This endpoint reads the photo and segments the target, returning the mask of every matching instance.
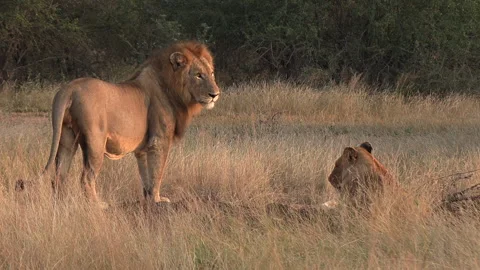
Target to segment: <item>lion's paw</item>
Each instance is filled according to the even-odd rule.
[[[332,200],[328,201],[322,204],[321,207],[326,210],[334,209],[338,207],[339,205],[338,201],[336,200]]]
[[[169,203],[171,202],[169,198],[165,197],[160,197],[160,199],[154,201],[157,203]]]
[[[100,200],[97,204],[98,206],[101,210],[105,210],[109,208],[109,204],[105,202],[101,201]]]

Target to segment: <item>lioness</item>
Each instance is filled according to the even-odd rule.
[[[52,116],[53,136],[50,156],[44,172],[48,171],[55,160],[56,176],[52,183],[55,195],[61,190],[63,181],[67,174],[74,155],[79,145],[82,149],[84,165],[81,180],[87,198],[104,206],[97,196],[95,182],[105,156],[111,159],[119,159],[130,153],[135,153],[143,186],[143,193],[147,201],[160,202],[169,202],[168,198],[160,196],[160,187],[169,151],[175,138],[181,138],[192,117],[200,112],[202,108],[212,109],[219,96],[220,90],[215,81],[213,57],[205,45],[191,41],[176,43],[152,55],[131,78],[123,82],[115,84],[92,78],[82,78],[72,81],[55,95],[52,108]]]
[[[383,190],[385,186],[396,187],[399,185],[388,171],[372,154],[373,149],[370,143],[366,142],[357,147],[346,147],[343,152],[340,158],[335,163],[335,167],[327,180],[339,191],[341,195],[349,199],[352,199],[357,202],[364,202],[368,201],[370,196]],[[323,205],[330,204],[335,205],[335,201],[329,201]]]

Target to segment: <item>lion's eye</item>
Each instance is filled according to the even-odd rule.
[[[214,77],[214,73],[212,71],[211,76]]]
[[[202,74],[201,73],[197,73],[196,76],[197,79],[203,79]]]

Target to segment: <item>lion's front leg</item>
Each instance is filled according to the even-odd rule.
[[[170,148],[171,142],[166,138],[153,137],[150,141],[148,147],[147,156],[148,178],[151,180],[146,183],[144,181],[144,194],[147,199],[153,197],[154,202],[171,202],[168,198],[160,196],[160,188]]]

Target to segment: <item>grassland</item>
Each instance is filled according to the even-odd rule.
[[[480,99],[472,96],[452,95],[441,99],[429,96],[405,98],[394,93],[377,93],[358,85],[340,86],[318,89],[281,83],[243,85],[226,88],[216,107],[203,113],[194,120],[184,139],[177,144],[170,157],[162,192],[173,201],[185,202],[187,210],[175,211],[167,210],[145,214],[134,204],[140,198],[140,186],[135,159],[130,156],[119,161],[106,161],[98,181],[101,196],[113,207],[104,212],[84,202],[79,183],[81,163],[79,152],[70,172],[69,195],[65,202],[53,203],[48,179],[38,181],[37,175],[47,161],[51,132],[48,111],[55,87],[50,86],[17,93],[8,90],[0,94],[0,268],[9,269],[306,269],[426,269],[480,269],[480,213],[471,206],[455,213],[435,208],[446,193],[480,182],[479,174],[473,173],[464,179],[453,173],[480,169]],[[268,213],[265,207],[270,204],[303,205],[318,208],[323,202],[336,196],[326,179],[343,148],[358,144],[367,140],[374,146],[374,153],[400,182],[406,192],[389,194],[377,202],[369,215],[343,208],[330,212],[322,212],[309,218],[291,217]],[[14,187],[16,179],[29,179],[35,183],[23,193],[15,193]]]

